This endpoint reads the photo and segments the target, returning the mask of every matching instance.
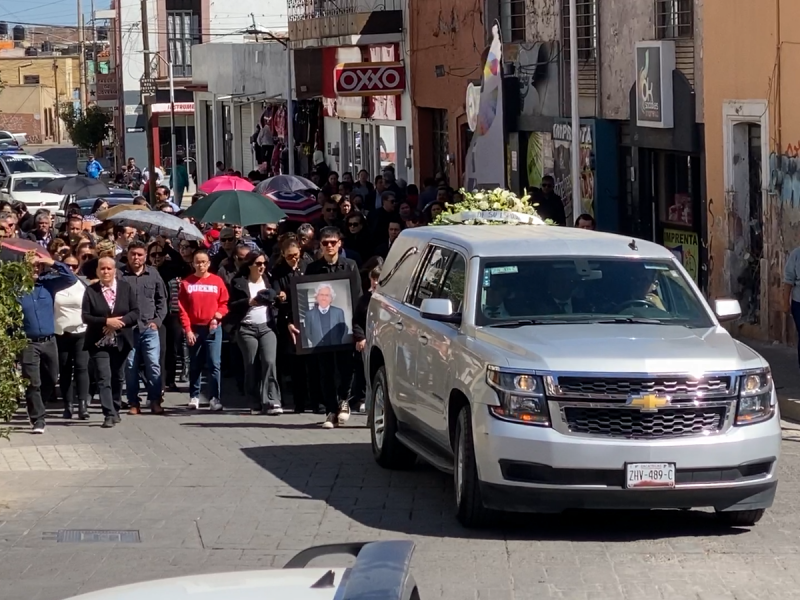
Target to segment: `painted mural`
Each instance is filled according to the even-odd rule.
[[[564,203],[568,223],[572,222],[578,215],[573,215],[572,200],[571,152],[572,138],[572,128],[570,123],[556,123],[553,127],[553,150],[555,190]],[[592,167],[592,154],[594,149],[592,129],[583,125],[580,129],[580,139],[581,197],[581,212],[594,215],[594,199],[595,177]]]

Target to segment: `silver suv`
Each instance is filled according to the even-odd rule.
[[[772,504],[777,486],[776,468],[781,440],[777,402],[769,366],[759,354],[731,337],[719,322],[741,316],[737,300],[717,300],[713,311],[672,254],[660,245],[613,235],[549,226],[453,226],[407,229],[393,245],[369,308],[365,357],[373,454],[380,465],[394,469],[410,468],[419,457],[454,477],[456,515],[467,527],[483,524],[494,510],[525,512],[558,512],[571,508],[712,508],[725,520],[736,525],[754,525]]]

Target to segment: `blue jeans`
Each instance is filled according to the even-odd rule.
[[[201,379],[204,366],[208,368],[208,398],[220,399],[221,389],[221,354],[223,333],[222,328],[218,327],[212,331],[208,326],[194,326],[192,329],[196,336],[195,344],[189,347],[190,366],[189,373],[189,388],[190,398],[199,398],[201,390]]]
[[[139,376],[140,366],[144,363],[144,373],[148,400],[152,403],[160,402],[162,391],[162,376],[160,364],[160,342],[158,330],[148,328],[143,331],[133,330],[134,343],[133,348],[128,355],[125,367],[128,404],[133,407],[139,407]]]

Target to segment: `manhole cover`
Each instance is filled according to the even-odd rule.
[[[56,542],[99,542],[122,543],[141,543],[140,534],[138,530],[93,530],[71,529],[66,529],[57,531]]]

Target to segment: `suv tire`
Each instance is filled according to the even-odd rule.
[[[396,438],[398,423],[390,402],[385,367],[381,366],[373,378],[372,387],[372,401],[369,416],[372,449],[374,457],[377,463],[384,468],[402,470],[412,468],[416,462],[416,455]]]
[[[487,525],[490,521],[493,513],[483,505],[476,463],[470,409],[467,405],[460,410],[456,425],[454,455],[454,482],[456,502],[456,516],[461,524],[469,528],[477,528]]]
[[[755,510],[716,512],[717,518],[727,525],[732,526],[747,527],[751,527],[758,523],[765,513],[765,509],[753,509]]]

